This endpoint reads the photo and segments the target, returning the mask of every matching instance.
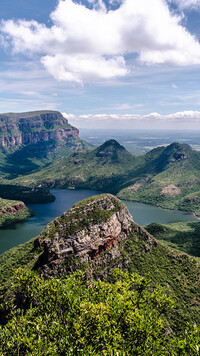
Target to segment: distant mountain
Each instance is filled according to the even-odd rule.
[[[36,185],[40,185],[48,187],[77,188],[84,188],[95,189],[116,194],[123,199],[139,201],[171,209],[175,208],[194,212],[200,215],[200,152],[193,150],[190,146],[177,143],[173,143],[166,147],[159,147],[152,150],[146,154],[141,156],[134,156],[127,151],[124,147],[114,140],[110,140],[94,150],[89,152],[81,151],[73,153],[71,156],[62,158],[57,160],[46,168],[34,174],[16,180],[15,183],[20,181],[21,184]]]
[[[79,130],[69,124],[62,114],[56,111],[37,111],[33,112],[0,114],[0,169],[2,176],[10,178],[17,175],[31,172],[44,166],[60,156],[69,155],[77,149],[88,149],[91,147],[79,138]]]
[[[46,168],[32,175],[21,178],[15,181],[20,181],[24,184],[40,184],[48,187],[57,186],[55,187],[76,188],[85,188],[103,190],[108,192],[117,193],[119,189],[137,163],[136,158],[127,151],[120,144],[114,140],[111,140],[106,142],[95,150],[88,152],[82,151],[74,152],[71,156],[62,158],[57,160],[52,164]]]
[[[195,214],[200,215],[200,152],[193,150],[190,146],[174,143],[164,148],[164,147],[160,149],[160,153],[155,161],[156,165],[153,166],[153,171],[146,180],[137,180],[132,184],[119,192],[119,196],[122,198],[145,202],[166,208],[173,209],[175,208],[195,212]],[[145,155],[146,157],[150,157],[150,163],[152,156],[153,150]]]

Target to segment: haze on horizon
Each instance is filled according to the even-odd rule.
[[[200,0],[52,0],[12,0],[12,8],[6,0],[0,0],[0,60],[1,64],[0,75],[0,112],[19,112],[45,109],[62,111],[71,124],[84,128],[179,129],[198,130],[200,126],[200,19]]]

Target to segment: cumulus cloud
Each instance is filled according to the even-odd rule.
[[[58,80],[68,81],[81,83],[92,78],[108,79],[127,75],[129,71],[125,61],[126,55],[135,53],[138,63],[151,64],[163,64],[184,66],[196,64],[200,64],[200,45],[197,39],[192,35],[181,25],[182,17],[171,12],[165,0],[128,0],[118,1],[110,0],[110,4],[119,4],[115,11],[107,9],[103,0],[88,0],[88,6],[74,0],[59,0],[58,5],[50,16],[52,23],[51,28],[35,21],[11,20],[1,22],[1,31],[7,44],[9,43],[14,53],[21,53],[29,55],[38,54],[47,70]],[[191,2],[196,0],[179,0],[183,3]]]
[[[200,111],[184,111],[166,115],[162,115],[156,112],[147,114],[146,115],[132,114],[88,114],[76,116],[77,115],[69,114],[64,112],[62,113],[65,118],[69,120],[69,122],[81,128],[102,128],[102,122],[104,128],[121,128],[123,124],[123,128],[140,129],[160,129],[165,128],[163,129],[177,128],[182,129],[187,128],[192,129],[192,127],[196,128],[200,128]]]
[[[172,0],[170,1],[176,4],[176,5],[182,9],[191,8],[196,8],[200,7],[200,3],[199,0]]]

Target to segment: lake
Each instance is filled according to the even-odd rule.
[[[102,193],[95,190],[70,190],[52,189],[51,191],[56,197],[56,202],[44,204],[28,204],[27,206],[35,212],[35,216],[26,220],[24,223],[17,223],[9,227],[0,230],[0,254],[13,247],[26,242],[33,237],[37,236],[48,223],[56,217],[61,215],[65,211],[73,206],[78,201],[94,195]],[[134,221],[140,225],[145,225],[153,222],[157,222],[162,224],[166,224],[174,222],[189,221],[198,220],[194,216],[186,212],[161,209],[150,205],[136,202],[124,201],[133,217]]]

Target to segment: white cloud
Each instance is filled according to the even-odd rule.
[[[47,56],[43,57],[42,62],[52,76],[58,80],[71,81],[82,83],[82,79],[96,77],[107,79],[112,78],[118,76],[124,76],[127,72],[125,61],[123,57],[114,57],[110,59],[106,59],[103,57],[91,55],[86,56],[81,54],[72,56],[68,55],[63,55]]]
[[[200,128],[200,111],[184,111],[166,115],[162,115],[156,112],[144,115],[132,114],[89,114],[81,115],[77,116],[72,114],[62,113],[64,117],[68,119],[70,123],[81,128],[116,128],[145,129],[168,129],[172,128],[185,129],[183,128],[195,129]]]
[[[170,1],[176,4],[176,5],[182,9],[191,8],[196,8],[200,7],[200,1],[198,0],[172,0]]]
[[[11,44],[14,53],[38,54],[49,73],[58,80],[81,83],[92,78],[108,79],[127,75],[129,72],[124,59],[127,54],[136,53],[139,61],[146,64],[165,64],[182,66],[200,64],[200,45],[196,38],[187,31],[181,24],[182,17],[176,15],[172,13],[164,0],[123,0],[119,8],[113,11],[107,11],[103,0],[88,0],[94,8],[90,9],[85,6],[72,0],[59,0],[57,7],[51,15],[52,26],[48,27],[35,21],[15,20],[1,21],[1,31],[4,36],[3,41]],[[182,0],[182,4],[187,2]],[[111,0],[110,3],[116,3]]]

